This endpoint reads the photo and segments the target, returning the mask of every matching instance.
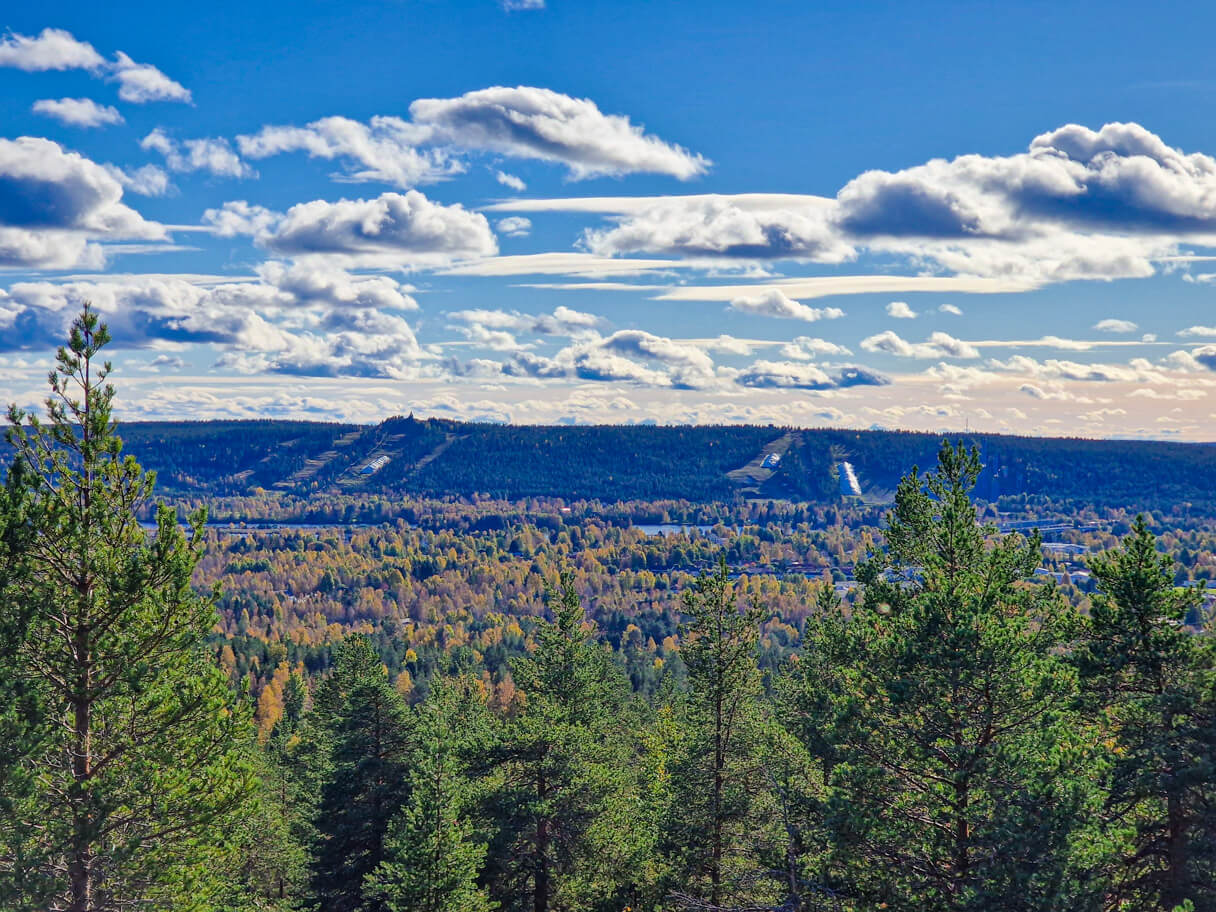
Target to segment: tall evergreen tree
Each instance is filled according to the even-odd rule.
[[[969,494],[981,469],[977,452],[943,443],[936,472],[923,477],[915,470],[901,482],[886,532],[886,551],[858,567],[861,596],[848,620],[835,611],[807,624],[805,662],[787,692],[786,720],[823,764],[831,785],[829,822],[834,841],[836,885],[859,899],[861,909],[956,912],[1079,910],[1095,907],[1095,892],[1074,866],[1074,825],[1092,810],[1092,791],[1084,771],[1083,735],[1070,713],[1076,691],[1075,675],[1061,654],[1076,632],[1074,615],[1052,589],[1022,585],[1039,563],[1039,540],[997,535],[991,527],[980,526]]]
[[[636,785],[630,778],[620,722],[628,691],[622,671],[584,629],[584,612],[570,576],[565,576],[552,599],[553,621],[539,624],[534,654],[511,664],[514,678],[524,696],[522,709],[505,721],[503,733],[494,753],[499,784],[488,797],[488,810],[497,825],[488,863],[493,897],[506,909],[535,911],[619,909],[644,870],[635,862],[642,834],[636,825]]]
[[[482,746],[489,722],[486,706],[463,682],[442,681],[433,686],[427,700],[418,707],[415,722],[416,737],[409,763],[409,796],[403,809],[391,824],[383,861],[371,874],[364,892],[379,901],[388,912],[486,912],[495,907],[477,881],[486,855],[486,844],[477,837],[470,816],[474,804],[476,784],[468,765],[468,755]]]
[[[1203,597],[1198,590],[1175,588],[1172,558],[1157,551],[1155,538],[1140,516],[1120,548],[1090,562],[1098,588],[1075,660],[1081,675],[1084,702],[1110,749],[1111,772],[1105,810],[1108,823],[1123,838],[1112,874],[1110,909],[1169,910],[1189,900],[1199,912],[1216,910],[1216,654],[1210,638],[1194,634],[1183,625]]]
[[[147,903],[181,909],[202,908],[212,899],[213,872],[224,851],[223,825],[248,798],[254,781],[242,747],[249,728],[203,645],[216,621],[213,600],[196,595],[189,582],[202,548],[204,514],[192,516],[193,541],[183,532],[172,509],[159,505],[152,535],[141,527],[138,514],[150,501],[155,478],[123,453],[112,417],[113,387],[106,383],[110,364],[98,365],[97,354],[110,337],[89,307],[73,322],[68,344],[58,351],[45,425],[12,407],[9,439],[17,462],[10,476],[26,487],[26,494],[9,493],[2,525],[10,530],[17,510],[34,533],[22,548],[4,553],[3,576],[18,575],[21,593],[0,606],[9,623],[20,614],[26,626],[16,650],[14,679],[39,689],[46,717],[41,743],[21,760],[25,770],[35,773],[37,788],[3,817],[0,827],[23,834],[24,846],[5,866],[32,890],[30,875],[42,876],[47,892],[22,899],[41,909],[100,912]]]
[[[227,885],[215,905],[214,912],[287,912],[301,907],[307,876],[307,852],[295,826],[299,810],[291,802],[294,797],[283,769],[274,763],[274,755],[265,753],[256,745],[250,745],[249,752],[259,778],[259,788],[240,816],[228,827],[229,839],[233,849],[226,878]]]
[[[46,872],[25,855],[27,849],[39,847],[29,846],[21,828],[13,825],[19,820],[18,810],[34,793],[37,768],[30,760],[43,754],[48,734],[45,715],[44,683],[22,673],[21,654],[36,607],[26,591],[31,567],[28,562],[35,532],[29,516],[33,503],[30,488],[23,476],[23,463],[15,462],[0,493],[0,841],[0,907],[16,910],[35,909],[50,887]]]
[[[317,688],[310,737],[315,741],[311,756],[318,769],[319,793],[316,798],[315,835],[312,865],[312,894],[326,912],[377,912],[386,908],[378,898],[364,896],[365,878],[383,862],[389,822],[399,811],[407,798],[407,761],[410,745],[409,710],[390,682],[380,658],[367,636],[355,635],[344,641],[338,649],[334,673]]]
[[[682,630],[680,655],[687,668],[688,689],[682,708],[684,730],[673,767],[672,800],[665,837],[678,901],[689,906],[718,910],[743,903],[757,909],[776,887],[756,877],[765,837],[765,819],[771,821],[773,808],[765,806],[767,782],[760,759],[765,723],[761,702],[762,688],[756,661],[756,648],[761,610],[754,605],[740,611],[724,558],[714,573],[701,576],[685,594],[683,608],[689,619]]]

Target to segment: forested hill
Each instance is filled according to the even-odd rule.
[[[914,465],[931,466],[942,438],[938,434],[889,431],[802,430],[769,426],[515,426],[392,417],[376,426],[283,421],[159,422],[121,424],[127,451],[158,474],[162,494],[229,496],[262,489],[288,492],[407,493],[423,496],[488,496],[509,499],[538,496],[609,501],[668,498],[705,502],[755,496],[818,502],[834,502],[849,494],[840,477],[847,461],[855,474],[862,500],[885,502],[900,477]],[[1216,448],[1204,444],[971,435],[986,465],[977,494],[985,499],[1024,494],[1140,508],[1216,501]]]

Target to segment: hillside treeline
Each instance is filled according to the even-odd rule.
[[[59,357],[46,425],[12,411],[13,463],[0,494],[0,908],[21,912],[322,910],[328,912],[635,910],[1044,912],[1216,910],[1216,648],[1207,631],[1188,627],[1201,593],[1176,587],[1171,559],[1140,520],[1116,547],[1090,560],[1097,591],[1082,614],[1052,586],[1028,583],[1041,558],[1039,541],[981,524],[972,495],[982,468],[977,451],[943,444],[934,471],[903,477],[883,529],[884,544],[857,563],[858,596],[846,607],[827,584],[813,590],[797,648],[762,664],[763,593],[736,584],[725,560],[681,590],[673,674],[636,689],[619,654],[600,639],[569,572],[546,589],[547,608],[497,682],[457,662],[434,670],[423,693],[389,672],[376,642],[358,633],[341,638],[332,666],[309,678],[285,664],[256,729],[248,696],[232,689],[212,650],[217,594],[191,584],[208,545],[203,512],[193,515],[188,536],[170,507],[159,508],[151,534],[137,522],[154,480],[123,452],[111,416],[112,391],[95,356],[109,336],[86,309]]]
[[[887,502],[899,479],[913,468],[934,463],[939,434],[882,430],[800,429],[750,426],[519,426],[467,423],[444,419],[391,418],[374,426],[286,421],[141,422],[122,425],[127,449],[145,466],[158,472],[160,491],[178,497],[256,496],[262,491],[305,497],[342,495],[517,500],[546,497],[570,501],[684,500],[697,504],[736,502],[749,495],[814,504],[842,504],[837,466],[851,461],[868,502]],[[1209,445],[1148,441],[1094,440],[967,434],[967,442],[980,448],[983,465],[975,496],[1009,510],[1028,500],[1068,502],[1071,506],[1123,507],[1139,511],[1169,510],[1187,502],[1202,505],[1210,514],[1216,485],[1216,451]],[[771,448],[785,453],[778,465],[751,478],[727,475],[748,465],[757,470],[759,456]],[[389,458],[373,475],[359,471],[380,454]]]

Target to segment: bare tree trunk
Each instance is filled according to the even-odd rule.
[[[550,876],[548,856],[550,840],[549,821],[547,817],[541,816],[537,822],[535,846],[536,856],[536,864],[533,903],[533,912],[547,912],[548,908],[550,887]],[[537,796],[542,802],[546,796],[547,786],[543,769],[539,771],[537,783]]]
[[[722,664],[719,660],[718,674],[719,680],[715,696],[715,733],[714,778],[712,804],[713,830],[711,866],[710,870],[711,884],[711,905],[715,908],[719,907],[721,898],[722,862],[723,849],[722,796],[724,785],[723,776],[724,764],[723,697]],[[722,639],[719,633],[719,645]]]
[[[963,889],[969,873],[969,840],[970,830],[966,812],[969,801],[968,787],[965,781],[959,780],[954,785],[955,795],[954,857],[954,875],[951,889],[956,899]]]
[[[71,897],[69,912],[92,912],[92,864],[93,860],[91,822],[87,795],[92,769],[90,649],[88,631],[82,626],[77,629],[74,640],[74,656],[78,666],[77,689],[74,711],[72,746],[72,773],[77,789],[72,852],[69,861],[69,877]]]
[[[1167,878],[1163,892],[1163,909],[1170,910],[1181,904],[1186,899],[1187,867],[1186,822],[1181,798],[1176,791],[1171,791],[1167,799]]]

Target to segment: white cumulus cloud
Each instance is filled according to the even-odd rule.
[[[113,79],[119,83],[119,98],[125,101],[139,104],[157,101],[166,101],[188,103],[192,100],[191,92],[179,83],[173,80],[157,68],[149,64],[138,63],[120,51],[110,69]]]
[[[1131,321],[1114,318],[1105,318],[1094,324],[1093,329],[1100,331],[1114,333],[1129,333],[1134,332],[1138,329],[1138,325]]]
[[[518,158],[538,159],[567,166],[573,179],[636,173],[661,173],[684,180],[703,174],[710,164],[708,160],[650,134],[624,116],[604,114],[591,99],[577,99],[549,89],[526,86],[497,86],[470,92],[455,98],[416,99],[409,107],[413,123],[430,128],[432,143],[443,143],[474,151],[486,151]]]
[[[139,63],[120,50],[112,61],[105,58],[89,43],[80,41],[64,29],[46,28],[35,37],[11,33],[0,39],[0,67],[12,67],[31,72],[58,70],[83,69],[92,74],[118,83],[120,100],[139,104],[156,101],[167,101],[189,103],[192,99],[190,91],[151,64]]]
[[[124,119],[116,108],[99,104],[91,99],[83,98],[62,98],[36,100],[32,106],[32,112],[52,118],[70,126],[89,128],[123,123]]]
[[[17,68],[29,72],[77,69],[96,70],[105,67],[106,61],[91,44],[79,41],[68,31],[54,28],[46,28],[36,37],[10,33],[0,39],[0,66]]]
[[[527,186],[525,182],[517,176],[498,169],[495,173],[495,178],[497,182],[515,191],[520,192],[526,190]]]
[[[160,127],[150,133],[140,142],[141,148],[157,152],[164,156],[167,166],[172,170],[179,173],[204,171],[217,176],[239,178],[254,176],[253,169],[239,157],[225,138],[190,139],[180,142],[171,137]]]
[[[93,242],[99,240],[160,240],[166,236],[162,226],[148,221],[122,202],[123,186],[107,168],[44,138],[22,137],[14,140],[0,139],[0,265],[57,268],[79,265],[100,265],[103,253]]]
[[[511,216],[498,220],[495,224],[496,231],[501,234],[512,237],[525,237],[530,233],[532,226],[531,221],[525,217],[515,216]]]
[[[426,140],[428,132],[398,117],[384,116],[373,117],[367,124],[344,117],[332,116],[302,126],[267,126],[255,134],[237,136],[240,153],[251,160],[292,152],[303,152],[314,158],[340,161],[345,166],[340,179],[356,182],[376,181],[406,188],[443,179],[463,170],[463,166],[441,150],[418,148]]]
[[[946,333],[940,331],[932,333],[925,342],[918,343],[905,340],[893,331],[888,330],[863,339],[860,344],[863,350],[872,352],[889,354],[902,357],[927,359],[948,358],[959,358],[970,359],[980,357],[979,350],[967,342],[955,338]]]
[[[434,203],[417,190],[404,193],[387,192],[374,199],[340,200],[334,203],[321,200],[293,205],[273,227],[259,236],[257,240],[275,253],[293,256],[333,254],[379,261],[388,265],[413,266],[431,266],[447,264],[455,260],[489,256],[497,253],[497,242],[485,216],[459,206]]]
[[[770,289],[754,295],[739,296],[730,302],[730,308],[739,312],[769,317],[800,320],[808,322],[813,322],[823,319],[836,319],[844,316],[844,312],[839,308],[831,307],[821,308],[808,306],[790,298],[778,289]]]

